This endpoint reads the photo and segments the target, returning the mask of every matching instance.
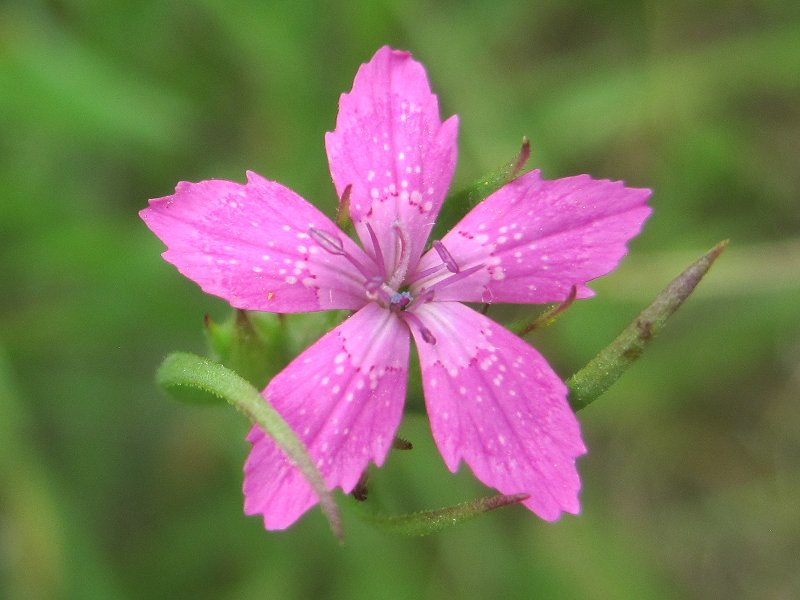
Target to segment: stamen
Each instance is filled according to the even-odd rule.
[[[420,330],[424,341],[432,345],[436,345],[436,340],[432,333],[428,329],[424,327]]]
[[[442,261],[442,263],[417,273],[406,283],[410,285],[435,273],[443,268],[447,268],[452,273],[459,273],[460,269],[458,265],[443,243],[439,240],[433,241],[432,246],[436,251]]]
[[[449,271],[453,273],[459,273],[459,268],[452,256],[440,240],[434,240],[432,245]]]
[[[310,227],[308,231],[309,235],[325,250],[334,255],[345,255],[344,247],[340,239],[336,236],[318,229],[314,227]]]
[[[435,289],[445,287],[454,283],[455,283],[484,268],[486,264],[478,264],[459,272],[436,283],[430,288],[430,292]]]
[[[342,242],[337,236],[313,227],[309,227],[308,233],[313,240],[322,248],[331,254],[341,256],[347,260],[368,280],[372,279],[373,274],[368,271],[363,265],[345,250]]]
[[[384,279],[386,274],[385,269],[386,269],[384,259],[381,248],[376,235],[371,225],[367,221],[366,226],[372,242],[375,255],[375,261],[380,270],[381,278]]]
[[[412,284],[433,274],[445,267],[445,263],[441,263],[437,265],[429,268],[417,273],[411,278],[407,281],[407,285],[412,285]]]
[[[405,319],[419,330],[422,337],[425,342],[434,345],[436,344],[436,338],[432,333],[421,321],[416,315],[405,310],[402,314]]]
[[[443,279],[435,283],[430,288],[422,288],[415,296],[411,306],[407,307],[407,311],[411,309],[416,305],[430,301],[434,296],[435,291],[442,288],[457,282],[484,268],[486,264],[478,264]]]

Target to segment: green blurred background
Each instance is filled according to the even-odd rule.
[[[800,4],[791,1],[561,2],[392,0],[367,2],[228,1],[8,0],[0,4],[0,598],[794,598],[800,589],[800,411],[800,198]],[[344,510],[347,544],[340,548],[316,509],[286,532],[266,533],[259,520],[242,515],[241,478],[247,423],[229,407],[191,407],[164,398],[152,383],[156,366],[170,350],[204,351],[203,314],[225,319],[227,305],[202,293],[160,258],[161,245],[136,216],[149,197],[167,195],[179,179],[243,178],[245,168],[279,180],[331,213],[335,200],[323,148],[323,133],[334,126],[338,95],[350,88],[356,68],[384,43],[411,50],[426,66],[445,115],[460,114],[458,187],[513,157],[524,134],[533,142],[532,162],[551,178],[584,172],[653,188],[655,212],[618,271],[595,284],[598,297],[574,305],[555,327],[530,337],[565,377],[581,366],[694,258],[723,238],[732,238],[729,249],[652,349],[607,395],[579,415],[591,453],[581,459],[583,513],[550,525],[515,506],[435,536],[417,539],[389,537]],[[416,450],[392,455],[386,468],[373,474],[373,495],[397,511],[437,507],[489,493],[465,471],[449,476],[433,448],[423,417],[414,413],[402,427]]]

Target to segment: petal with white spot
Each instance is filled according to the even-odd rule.
[[[316,208],[286,187],[249,172],[247,184],[218,180],[178,184],[174,195],[150,200],[150,206],[139,213],[148,226],[167,246],[164,258],[208,293],[222,297],[236,308],[276,312],[304,312],[328,309],[357,309],[366,302],[363,285],[364,276],[342,256],[332,254],[317,246],[307,233],[312,226],[337,236],[348,253],[366,263],[367,259],[362,250]]]
[[[376,233],[389,268],[393,267],[398,239],[391,229],[397,220],[405,227],[411,239],[411,266],[416,264],[449,186],[455,166],[456,152],[457,116],[441,123],[437,98],[431,91],[424,67],[413,59],[409,53],[382,47],[369,62],[361,66],[355,78],[352,91],[341,96],[335,131],[326,134],[326,145],[332,177],[339,195],[351,184],[350,213],[360,238],[367,249],[373,248],[366,226],[367,221]]]
[[[579,509],[578,495],[580,483],[574,460],[586,451],[575,416],[566,400],[566,388],[539,353],[519,338],[486,317],[458,303],[432,302],[415,309],[415,314],[436,339],[436,343],[429,343],[413,328],[421,364],[425,399],[434,438],[448,468],[454,472],[463,458],[479,480],[505,494],[527,493],[531,496],[522,503],[543,519],[556,520],[562,512],[577,513]]]
[[[577,286],[579,299],[593,295],[586,283],[613,270],[627,251],[626,243],[638,233],[651,210],[646,204],[651,190],[625,187],[621,182],[594,179],[584,175],[549,181],[541,179],[538,171],[532,171],[506,185],[476,206],[441,241],[462,271],[477,265],[485,266],[475,273],[450,285],[441,282],[450,274],[444,269],[416,284],[417,288],[438,284],[435,299],[495,303],[542,303],[563,301],[569,294],[572,286]],[[439,255],[431,249],[421,260],[418,268],[420,272],[441,262]]]
[[[371,302],[301,354],[270,382],[263,395],[285,419],[304,443],[329,488],[341,487],[345,492],[351,492],[370,460],[379,466],[384,462],[400,422],[405,395],[409,346],[408,329],[395,314]],[[319,500],[300,472],[291,465],[281,450],[259,428],[253,427],[247,438],[253,446],[245,464],[244,494],[246,514],[262,514],[266,529],[283,529],[290,525]]]

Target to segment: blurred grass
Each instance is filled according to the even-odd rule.
[[[201,0],[185,3],[58,0],[9,0],[0,5],[0,298],[0,598],[348,598],[531,597],[562,598],[790,598],[800,587],[794,558],[800,553],[800,412],[800,325],[796,312],[800,297],[800,9],[789,1],[635,2],[392,1],[311,3]],[[178,179],[241,178],[248,168],[285,183],[332,214],[334,206],[322,135],[334,125],[338,95],[350,87],[356,68],[384,43],[410,49],[426,64],[444,113],[461,115],[457,183],[466,183],[514,157],[523,134],[532,139],[532,160],[549,178],[584,172],[654,188],[654,214],[619,271],[596,284],[597,298],[574,305],[556,326],[532,340],[565,377],[578,368],[617,333],[682,267],[719,239],[731,237],[731,247],[638,366],[580,417],[591,453],[581,460],[583,514],[551,526],[518,509],[506,509],[441,536],[411,540],[388,537],[345,515],[348,545],[338,548],[320,515],[311,513],[290,531],[270,534],[240,512],[245,422],[226,408],[193,409],[172,404],[156,392],[153,370],[169,350],[203,352],[202,316],[226,317],[225,304],[205,296],[158,257],[162,247],[135,215],[148,198],[168,194]],[[386,468],[373,474],[371,494],[396,510],[430,508],[485,494],[467,472],[448,475],[430,442],[424,420],[413,415],[403,427],[416,450],[391,457]]]

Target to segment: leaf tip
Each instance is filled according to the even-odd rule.
[[[724,239],[714,246],[706,255],[711,262],[713,263],[719,256],[727,247],[731,239]]]

